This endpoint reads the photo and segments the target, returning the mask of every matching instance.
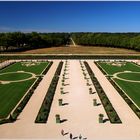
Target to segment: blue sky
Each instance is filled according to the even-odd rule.
[[[38,32],[140,32],[140,1],[134,2],[131,1],[125,2],[120,1],[116,2],[112,2],[110,1],[106,2],[96,1],[98,2],[92,1],[85,2],[81,1],[75,2],[76,1],[71,2],[65,1],[45,1],[39,2],[27,1],[21,2],[17,1],[13,2],[4,2],[0,1],[0,32],[18,31],[27,32],[37,31]]]

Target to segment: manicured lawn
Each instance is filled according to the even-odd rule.
[[[4,81],[8,81],[12,80],[13,81],[25,79],[32,77],[32,75],[28,73],[6,73],[1,75],[0,76],[0,80]]]
[[[140,81],[140,73],[121,73],[116,76],[124,79],[125,79],[137,81]]]
[[[127,92],[127,94],[137,105],[138,106],[140,107],[140,83],[128,82],[117,79],[115,79],[115,81],[123,90],[123,92],[124,90],[126,94]]]
[[[4,118],[8,116],[13,109],[25,94],[26,92],[34,82],[37,79],[35,78],[33,79],[21,82],[18,82],[6,84],[0,84],[0,118]],[[18,63],[13,64],[4,69],[0,71],[0,73],[12,72],[21,71],[31,72],[37,75],[41,74],[44,69],[48,66],[48,62],[43,62],[39,64],[31,66],[26,66],[22,64],[23,62],[22,63],[18,62]],[[5,75],[0,77],[2,79],[8,79],[10,81],[21,79],[23,78],[24,79],[28,77],[29,77],[29,75],[25,75],[25,73],[19,75],[15,73],[14,75]]]
[[[123,65],[119,67],[120,66],[114,66],[110,64],[108,64],[104,62],[98,62],[99,65],[105,70],[108,75],[112,75],[118,72],[128,71],[139,72],[140,72],[140,67],[136,66],[136,65],[129,62],[126,62],[126,65]]]
[[[17,83],[3,84],[5,85],[0,84],[0,118],[4,118],[7,117],[7,116],[12,110],[24,95],[28,89],[33,83],[35,80],[36,79],[31,79],[33,80],[30,80],[22,82]]]
[[[113,78],[114,80],[123,90],[137,105],[138,106],[140,107],[140,83],[133,82],[129,82],[121,80],[114,78]],[[118,66],[114,66],[110,64],[108,64],[105,62],[98,62],[98,63],[102,68],[102,69],[106,71],[107,75],[112,75],[118,72],[129,71],[136,72],[140,72],[140,68],[140,67],[130,62],[126,62],[126,65]],[[118,78],[119,77],[129,80],[140,81],[140,73],[139,74],[135,73],[129,73],[125,72],[127,73],[118,74]]]
[[[0,73],[11,72],[22,71],[31,72],[35,74],[40,74],[41,73],[44,68],[45,70],[45,68],[48,64],[48,62],[43,62],[37,65],[27,66],[23,65],[27,62],[19,62],[17,63],[16,63],[12,65],[7,68],[4,69],[0,71]]]

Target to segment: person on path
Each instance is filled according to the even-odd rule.
[[[79,139],[82,139],[81,133],[79,136]]]
[[[61,133],[64,137],[64,130],[62,128]]]
[[[74,139],[72,137],[72,133],[70,133],[70,139]]]

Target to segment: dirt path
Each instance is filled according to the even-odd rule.
[[[70,39],[72,42],[74,47],[76,47],[76,45],[73,39],[71,37]]]

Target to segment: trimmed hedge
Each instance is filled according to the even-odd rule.
[[[60,62],[55,73],[50,85],[47,92],[42,104],[40,109],[36,118],[35,123],[46,123],[48,119],[51,108],[52,103],[55,93],[56,88],[58,83],[59,78],[63,64],[63,62]]]
[[[93,84],[94,84],[95,88],[100,99],[106,112],[109,119],[111,123],[118,124],[118,123],[122,123],[122,122],[117,113],[113,107],[110,101],[104,91],[102,87],[97,79],[94,74],[89,65],[85,60],[84,63],[84,64],[89,74]]]
[[[27,55],[29,54],[25,55],[10,55],[6,54],[8,55],[0,55],[0,59],[140,59],[140,55],[80,55],[82,54],[76,55],[77,54],[69,55],[48,55],[50,54],[46,55]]]

